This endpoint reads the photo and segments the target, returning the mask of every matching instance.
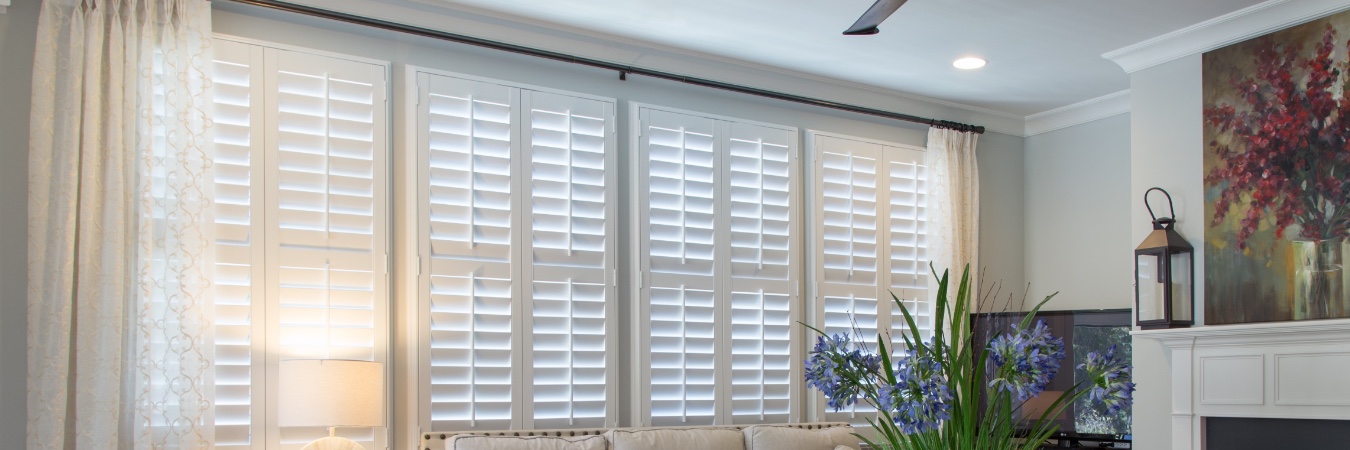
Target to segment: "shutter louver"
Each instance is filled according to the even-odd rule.
[[[261,80],[253,74],[261,69],[256,67],[254,55],[260,57],[261,51],[252,46],[234,42],[217,40],[214,47],[213,77],[214,91],[214,161],[216,237],[214,293],[215,303],[215,449],[243,449],[261,446],[261,413],[263,391],[254,387],[260,386],[264,352],[255,351],[254,326],[260,322],[263,303],[262,256],[262,159],[261,133],[256,131],[254,123],[261,123],[254,110],[261,105]]]
[[[425,133],[422,142],[428,186],[420,208],[425,211],[424,247],[429,249],[427,324],[429,331],[429,377],[430,425],[432,429],[507,429],[513,427],[513,365],[516,353],[514,263],[516,209],[512,154],[514,93],[508,87],[432,75],[422,91],[419,131]]]
[[[643,131],[647,162],[649,260],[650,398],[651,425],[713,425],[717,415],[715,400],[717,332],[715,328],[718,299],[714,271],[716,198],[718,181],[714,140],[716,121],[705,118],[646,109]]]
[[[609,118],[613,116],[613,103],[526,90],[522,92],[522,117],[529,121],[523,151],[527,156],[529,201],[525,206],[529,231],[527,239],[526,292],[528,309],[525,359],[533,368],[523,374],[530,389],[534,428],[601,427],[610,422],[609,389],[613,365],[609,361],[608,311],[612,300],[613,236],[614,175],[610,161]]]
[[[276,333],[273,340],[279,359],[346,359],[384,362],[386,291],[386,212],[384,118],[386,113],[384,67],[291,51],[268,49],[269,111],[276,114],[267,144],[275,158],[268,194],[268,228],[276,230],[268,245],[269,274],[274,274]],[[328,433],[324,428],[293,428],[280,429],[282,448],[299,447]],[[384,440],[370,429],[354,429],[346,436],[371,447]]]
[[[798,232],[792,222],[797,213],[794,186],[797,141],[794,129],[744,123],[643,107],[639,111],[641,153],[640,188],[646,196],[642,237],[645,274],[643,306],[650,336],[643,336],[647,370],[643,388],[650,404],[643,421],[652,426],[790,422],[795,419],[794,391],[798,389],[799,364],[794,363],[793,326],[796,314],[799,250],[793,247]]]
[[[796,385],[791,340],[794,317],[792,305],[797,269],[794,242],[793,160],[795,133],[787,130],[736,123],[728,125],[727,154],[730,265],[731,421],[736,424],[789,422],[791,418],[791,394]]]

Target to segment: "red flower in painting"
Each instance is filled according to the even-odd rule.
[[[1283,238],[1288,228],[1297,224],[1299,237],[1316,240],[1347,236],[1350,232],[1350,113],[1350,81],[1344,78],[1350,63],[1334,61],[1336,32],[1329,25],[1311,57],[1301,57],[1305,52],[1301,45],[1278,43],[1268,37],[1257,42],[1253,56],[1256,63],[1255,78],[1229,80],[1245,104],[1242,111],[1227,103],[1205,108],[1205,123],[1232,137],[1227,142],[1211,141],[1220,163],[1205,176],[1206,186],[1220,186],[1221,191],[1215,203],[1214,225],[1220,224],[1229,214],[1241,214],[1237,238],[1239,247],[1244,248],[1262,220],[1272,217],[1277,238]]]

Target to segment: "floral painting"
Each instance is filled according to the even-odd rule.
[[[1350,247],[1350,128],[1350,13],[1342,13],[1206,53],[1203,58],[1204,149],[1204,187],[1207,224],[1204,241],[1205,281],[1205,323],[1220,324],[1350,317],[1350,273],[1342,266]]]

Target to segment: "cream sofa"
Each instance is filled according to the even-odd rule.
[[[423,433],[423,450],[728,450],[857,450],[861,448],[853,428],[848,423],[808,423],[764,425],[596,429],[447,432]]]

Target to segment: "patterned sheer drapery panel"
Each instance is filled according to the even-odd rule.
[[[956,285],[964,267],[970,265],[972,285],[979,286],[978,275],[981,269],[978,258],[979,222],[979,178],[976,147],[979,134],[934,127],[929,130],[923,162],[927,169],[929,237],[930,248],[928,255],[938,272],[950,270]],[[930,289],[934,289],[938,280],[929,278]],[[972,310],[978,310],[979,305],[971,305]]]
[[[89,2],[43,2],[38,25],[29,147],[28,448],[98,448],[110,445],[140,448],[206,449],[214,442],[212,374],[212,240],[211,33],[209,2],[194,0],[130,1],[113,4]]]

